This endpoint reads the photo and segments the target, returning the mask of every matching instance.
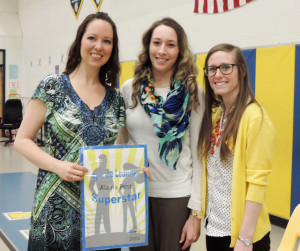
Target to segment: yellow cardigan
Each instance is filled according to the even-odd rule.
[[[233,169],[231,207],[231,242],[230,247],[234,247],[236,241],[243,221],[246,200],[257,202],[263,205],[257,222],[252,242],[256,242],[269,232],[271,227],[266,202],[266,193],[268,182],[268,175],[271,171],[272,165],[272,159],[275,137],[275,129],[265,109],[262,113],[258,105],[253,103],[246,108],[243,114],[239,125],[235,147],[232,151],[234,155]],[[207,180],[206,159],[203,159],[202,200],[202,213],[205,217],[206,204]],[[215,125],[222,112],[222,109],[219,108],[212,114],[213,128]]]

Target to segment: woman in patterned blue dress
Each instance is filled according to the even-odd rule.
[[[81,250],[81,223],[80,182],[88,170],[84,167],[79,165],[79,147],[86,146],[109,145],[114,144],[119,129],[123,127],[125,118],[123,100],[119,92],[115,90],[117,83],[117,75],[119,71],[118,38],[115,24],[106,13],[98,12],[87,17],[78,28],[76,38],[70,48],[66,68],[63,74],[57,75],[49,75],[42,80],[35,91],[29,104],[26,113],[15,142],[16,149],[39,168],[35,192],[29,237],[28,250]],[[45,123],[46,131],[44,152],[33,141],[36,134]]]

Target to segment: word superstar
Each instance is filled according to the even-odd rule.
[[[115,204],[116,203],[126,203],[126,202],[138,200],[140,197],[140,193],[131,195],[131,194],[126,195],[128,196],[110,197],[105,197],[97,196],[97,194],[96,193],[92,193],[93,198],[92,201],[99,203],[101,203],[105,205],[105,206],[111,203]]]

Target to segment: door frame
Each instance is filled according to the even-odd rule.
[[[5,85],[6,87],[5,83],[6,75],[5,73],[6,65],[5,59],[6,61],[6,53],[5,49],[0,49],[0,50],[2,53],[3,57],[2,64],[0,62],[0,67],[3,67],[3,77],[2,86],[0,88],[2,88],[3,94],[2,105],[4,105],[5,101]],[[1,98],[0,96],[0,100],[1,102]]]
[[[5,82],[6,76],[5,72],[6,68],[6,53],[5,49],[0,49],[0,51],[2,55],[2,63],[0,63],[0,67],[4,68],[3,69],[2,86],[0,86],[0,87],[2,90],[2,98],[0,95],[0,101],[2,104],[2,109],[1,114],[3,115],[4,110],[5,98],[6,97],[5,93],[6,87],[5,89],[6,83],[5,85],[6,81]],[[2,133],[0,130],[0,136],[3,135],[4,130],[2,130]]]

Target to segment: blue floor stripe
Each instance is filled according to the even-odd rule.
[[[33,193],[36,180],[36,176],[32,173],[28,172],[29,173],[4,173],[0,174],[0,227],[5,234],[9,239],[20,251],[27,251],[27,239],[18,231],[29,229],[30,219],[19,220],[15,220],[9,221],[2,213],[15,212],[31,212],[32,208],[33,198]]]

